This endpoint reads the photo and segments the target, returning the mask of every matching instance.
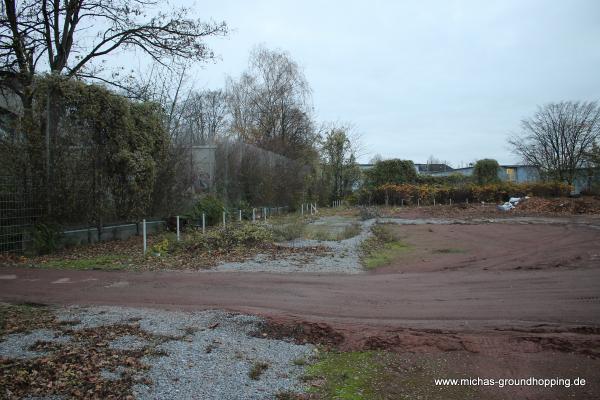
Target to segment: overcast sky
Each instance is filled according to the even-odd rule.
[[[222,60],[195,70],[196,88],[223,87],[226,75],[237,76],[246,68],[249,51],[258,44],[286,51],[301,65],[312,88],[316,119],[320,121],[338,120],[352,122],[361,134],[365,152],[360,161],[365,162],[378,152],[385,158],[402,158],[424,163],[430,155],[457,164],[487,157],[495,158],[502,163],[517,162],[505,143],[509,134],[519,131],[519,121],[536,111],[536,105],[561,100],[600,100],[600,0],[538,1],[521,0],[431,1],[273,1],[221,0],[189,2],[200,17],[226,21],[232,31],[228,38],[211,40],[210,44]]]

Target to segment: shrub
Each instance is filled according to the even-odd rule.
[[[62,238],[62,230],[59,226],[51,224],[42,224],[36,224],[33,230],[32,235],[34,250],[37,254],[49,254],[57,250],[60,246],[60,242]]]
[[[373,168],[365,172],[365,177],[366,185],[370,187],[375,187],[386,184],[391,184],[414,183],[417,179],[416,169],[412,161],[396,159],[389,160],[379,161],[373,166]]]
[[[494,183],[499,182],[498,173],[499,165],[497,161],[493,159],[483,159],[477,161],[474,167],[473,174],[476,183],[481,185],[482,184]]]
[[[522,196],[552,197],[569,196],[571,189],[570,185],[558,182],[542,182],[517,184],[509,182],[500,182],[482,185],[469,184],[452,186],[446,185],[423,185],[401,184],[397,185],[391,184],[382,185],[370,190],[361,191],[361,203],[366,204],[373,203],[377,204],[404,205],[416,204],[418,200],[421,205],[428,205],[434,202],[444,204],[451,200],[455,202],[476,201],[495,202],[506,201],[510,196],[524,197]]]
[[[171,247],[171,245],[170,241],[166,238],[164,238],[164,239],[157,243],[152,246],[151,249],[152,253],[159,255],[167,253]]]
[[[272,225],[272,230],[275,240],[280,241],[287,241],[296,239],[302,237],[304,233],[306,226],[304,222],[298,220],[280,224]]]
[[[205,215],[207,225],[216,225],[221,221],[222,217],[222,213],[224,210],[224,206],[222,201],[216,197],[211,195],[207,195],[198,200],[189,216],[191,218],[197,221],[201,220],[203,212]]]
[[[228,249],[240,246],[252,246],[273,241],[273,235],[270,229],[266,226],[261,224],[245,223],[240,224],[229,225],[225,228],[221,227],[208,230],[204,234],[198,231],[193,233],[187,241],[186,246],[187,250],[207,250]]]

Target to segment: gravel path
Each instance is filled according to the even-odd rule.
[[[308,360],[314,355],[315,349],[312,345],[298,345],[284,341],[251,336],[250,333],[259,331],[263,320],[257,317],[218,311],[208,311],[192,313],[121,307],[83,307],[71,306],[55,311],[60,321],[80,321],[71,327],[75,330],[117,324],[138,324],[142,330],[152,334],[171,337],[155,349],[165,355],[147,356],[142,360],[152,367],[143,375],[152,381],[152,385],[138,384],[133,388],[136,399],[236,399],[240,400],[274,398],[279,393],[305,391],[300,379],[305,369],[298,360]],[[8,335],[0,344],[0,357],[11,358],[23,358],[40,357],[41,353],[28,351],[28,347],[38,340],[69,340],[68,336],[55,337],[56,332],[40,329],[29,333]],[[148,343],[140,337],[127,335],[112,341],[109,346],[120,349],[138,349]],[[256,363],[264,363],[267,369],[256,379],[252,379],[248,374]],[[118,379],[123,371],[102,371],[105,379]]]
[[[364,272],[360,259],[359,251],[360,243],[371,235],[370,228],[377,221],[373,219],[360,222],[361,230],[359,234],[351,238],[339,241],[326,241],[299,239],[279,244],[286,246],[298,248],[305,247],[323,246],[330,249],[330,253],[322,255],[317,254],[308,256],[305,254],[293,255],[283,258],[272,260],[265,255],[260,254],[250,260],[242,262],[233,262],[221,264],[212,270],[221,271],[243,271],[289,273],[331,273],[358,274]],[[323,220],[317,220],[315,224],[322,224]]]
[[[29,348],[39,341],[50,342],[65,342],[69,340],[69,336],[61,336],[61,332],[45,329],[39,329],[26,333],[16,333],[8,335],[0,343],[0,357],[18,359],[29,359],[43,356],[46,353],[41,351],[33,351]]]

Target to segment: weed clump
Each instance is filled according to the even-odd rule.
[[[248,374],[251,380],[258,380],[263,373],[268,369],[269,365],[268,363],[262,362],[255,362],[252,366]]]

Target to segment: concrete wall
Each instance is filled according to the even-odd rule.
[[[90,243],[95,243],[99,241],[124,240],[136,235],[142,235],[142,223],[123,224],[103,227],[100,237],[97,228],[88,228],[69,230],[63,232],[63,245],[68,246],[81,245]],[[146,231],[148,235],[155,233],[164,231],[166,227],[166,221],[146,221]]]

